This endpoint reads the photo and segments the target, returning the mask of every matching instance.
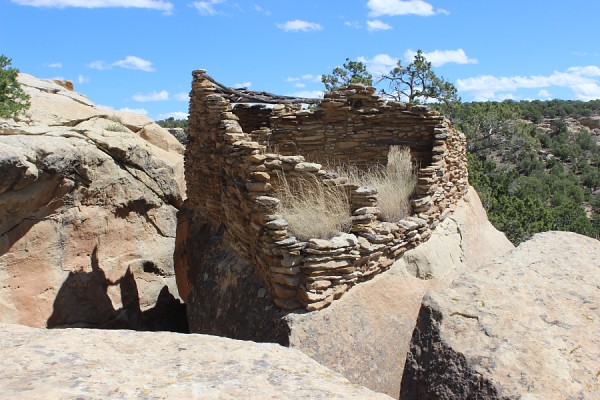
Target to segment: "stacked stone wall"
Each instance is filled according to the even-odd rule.
[[[385,100],[376,95],[374,88],[352,85],[327,95],[314,110],[306,110],[294,105],[276,105],[271,108],[255,106],[234,107],[225,97],[217,93],[204,71],[194,71],[190,106],[190,141],[185,155],[188,196],[184,208],[191,214],[223,227],[227,244],[255,266],[255,274],[274,299],[278,307],[290,310],[300,308],[315,310],[326,307],[357,283],[368,279],[385,270],[406,251],[427,240],[435,226],[448,215],[468,188],[465,137],[452,128],[444,118],[426,107]],[[347,191],[350,199],[351,229],[330,239],[298,240],[288,229],[288,223],[278,213],[277,187],[281,174],[290,180],[310,177]],[[366,167],[385,163],[391,145],[407,145],[419,165],[417,189],[411,201],[413,213],[409,218],[395,222],[384,222],[379,218],[377,191],[371,188],[357,187],[327,172],[319,161],[330,160]]]

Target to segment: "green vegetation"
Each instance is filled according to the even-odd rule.
[[[388,73],[381,76],[377,82],[387,82],[391,91],[387,93],[381,89],[382,94],[392,97],[399,101],[406,101],[410,103],[420,103],[429,99],[447,104],[458,101],[455,85],[436,75],[432,69],[431,62],[427,61],[421,50],[418,50],[412,63],[403,66],[401,61]],[[373,84],[373,77],[367,70],[366,66],[363,62],[346,59],[346,63],[341,67],[336,67],[330,75],[322,75],[322,81],[328,91],[353,83],[361,83],[369,86]]]
[[[326,91],[331,91],[334,89],[354,83],[360,83],[369,86],[373,84],[372,75],[367,72],[366,65],[361,62],[352,61],[348,58],[346,58],[346,63],[341,67],[336,67],[330,75],[322,75],[321,81],[325,85]]]
[[[417,103],[430,99],[446,103],[456,101],[457,99],[457,91],[455,87],[452,83],[445,81],[443,77],[438,77],[431,68],[431,62],[427,61],[421,50],[418,50],[412,62],[404,67],[399,59],[397,66],[388,73],[383,75],[379,81],[388,81],[391,92],[386,94],[390,95],[398,100],[405,100],[409,103]]]
[[[121,118],[117,115],[113,115],[107,118],[111,121],[112,121],[106,128],[106,130],[116,132],[127,132],[128,130],[124,125]]]
[[[30,107],[29,97],[23,90],[17,79],[19,71],[20,70],[10,67],[12,60],[3,55],[0,55],[0,118],[15,118]]]
[[[170,117],[168,118],[163,120],[159,120],[155,122],[163,128],[182,128],[187,131],[188,129],[188,120],[186,119],[175,119],[174,117]]]
[[[498,229],[506,233],[510,240],[517,244],[530,238],[534,233],[549,230],[571,231],[594,237],[600,236],[600,150],[594,142],[588,129],[570,130],[565,117],[591,115],[600,102],[574,102],[554,100],[550,102],[518,102],[510,101],[455,104],[449,115],[456,127],[463,131],[467,137],[469,153],[469,180],[479,193],[490,220]],[[561,115],[566,109],[573,114]],[[539,126],[532,122],[545,122]]]

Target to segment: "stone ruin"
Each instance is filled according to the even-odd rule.
[[[451,126],[446,118],[425,106],[392,101],[378,96],[374,87],[352,84],[324,95],[324,99],[299,99],[225,87],[212,79],[204,70],[193,71],[189,118],[189,143],[185,153],[185,170],[188,196],[183,209],[197,221],[210,221],[211,226],[218,226],[228,246],[254,267],[254,274],[281,310],[303,309],[311,311],[326,307],[358,283],[369,279],[389,268],[404,252],[428,240],[434,228],[451,213],[468,188],[465,136]],[[277,178],[281,173],[291,180],[310,177],[341,188],[349,194],[352,225],[349,231],[327,240],[315,238],[302,242],[289,232],[287,223],[278,213]],[[385,163],[391,145],[408,146],[419,169],[417,187],[411,199],[412,212],[410,217],[396,222],[384,222],[379,217],[377,190],[356,186],[327,171],[316,161],[330,159],[363,167]],[[186,265],[177,275],[182,298],[186,297]],[[306,110],[299,103],[314,104]]]

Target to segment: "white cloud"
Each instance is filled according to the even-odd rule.
[[[317,23],[314,23],[296,19],[297,20],[291,20],[281,24],[275,24],[280,29],[290,32],[296,32],[300,31],[304,32],[321,30],[323,29],[321,25]]]
[[[77,83],[80,84],[82,84],[90,82],[90,79],[82,75],[78,75],[77,79]]]
[[[178,101],[189,101],[189,93],[185,92],[181,92],[174,95],[174,99]]]
[[[151,62],[135,56],[126,56],[125,59],[114,62],[113,65],[116,66],[128,69],[139,70],[149,72],[155,71],[153,67]]]
[[[94,61],[88,64],[87,66],[90,68],[98,70],[107,70],[112,69],[112,66],[108,64],[104,61],[98,60],[99,61]]]
[[[295,82],[294,87],[301,88],[306,87],[307,82],[308,83],[321,83],[321,79],[322,75],[318,74],[304,74],[304,75],[297,77],[287,77],[286,80],[288,82]]]
[[[148,94],[144,94],[138,93],[133,96],[132,97],[133,100],[139,102],[163,101],[169,100],[169,93],[165,90],[163,90],[159,92],[152,92]]]
[[[455,50],[436,50],[423,54],[427,60],[431,62],[432,66],[438,67],[448,63],[467,64],[474,64],[478,63],[478,59],[470,58],[468,57],[463,49],[460,48]],[[405,61],[412,62],[417,52],[410,49],[404,53]]]
[[[250,82],[241,82],[243,83],[238,83],[234,84],[234,87],[237,88],[248,88],[253,84]]]
[[[439,9],[435,10],[432,5],[422,0],[370,0],[366,3],[369,10],[369,17],[377,17],[386,15],[390,16],[405,15],[409,15],[430,16],[439,13],[448,14],[447,10]]]
[[[551,97],[551,96],[548,90],[543,89],[538,92],[538,96],[545,99],[550,99]]]
[[[148,111],[142,108],[137,108],[133,109],[129,108],[125,107],[127,108],[123,108],[119,109],[119,111],[128,112],[137,114],[148,115]]]
[[[360,23],[356,21],[345,21],[344,24],[346,26],[357,29],[360,29],[361,27]]]
[[[172,117],[176,119],[187,119],[188,117],[188,113],[186,112],[181,112],[177,111],[175,112],[171,112],[167,113],[159,114],[157,120],[167,119],[171,117]]]
[[[139,70],[147,72],[154,72],[155,70],[152,65],[152,62],[143,59],[139,57],[133,56],[127,56],[123,59],[109,64],[102,60],[93,61],[87,65],[90,68],[100,70],[109,70],[116,66],[118,67],[135,70]]]
[[[291,96],[303,98],[323,98],[324,92],[322,91],[316,90],[310,91],[307,90],[303,91],[298,91],[291,94]]]
[[[567,69],[567,72],[573,73],[577,75],[584,76],[593,77],[600,76],[600,67],[596,66],[584,66],[582,67],[572,67]]]
[[[60,62],[55,62],[53,63],[49,63],[48,62],[47,67],[52,68],[62,68],[63,66],[64,65]]]
[[[222,3],[226,0],[208,0],[206,1],[197,1],[190,4],[192,7],[196,8],[201,15],[210,16],[216,15],[218,13],[214,6],[218,4]]]
[[[168,14],[172,12],[174,6],[172,2],[160,0],[10,0],[16,4],[25,6],[59,8],[73,7],[84,8],[118,8],[134,8],[153,9],[162,11]]]
[[[546,89],[552,87],[560,87],[572,90],[575,95],[578,99],[586,101],[596,99],[600,99],[600,69],[596,66],[570,67],[564,72],[556,71],[550,75],[517,76],[503,77],[499,77],[488,75],[456,80],[456,86],[459,91],[468,93],[472,95],[476,101],[498,100],[503,93],[516,91],[520,89]]]
[[[391,70],[397,65],[397,60],[386,54],[379,54],[368,60],[366,57],[358,57],[357,60],[366,64],[368,72],[374,75],[379,75],[387,74]]]
[[[392,26],[382,21],[378,20],[368,20],[367,23],[367,29],[368,31],[387,30],[392,29]]]
[[[261,6],[257,5],[254,5],[254,7],[255,11],[260,12],[268,16],[272,15],[270,10],[263,9]]]

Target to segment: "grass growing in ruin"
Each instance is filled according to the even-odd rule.
[[[417,180],[417,172],[412,162],[410,151],[407,147],[393,146],[389,150],[387,165],[370,172],[365,177],[365,186],[373,187],[378,190],[378,206],[381,211],[381,218],[385,221],[397,221],[406,217],[410,214],[411,208],[409,199],[415,189]]]
[[[359,186],[375,188],[378,192],[378,207],[381,211],[380,218],[385,221],[396,222],[410,215],[411,209],[410,198],[416,186],[417,178],[417,169],[413,164],[409,148],[401,146],[390,146],[386,166],[378,165],[374,166],[365,171],[353,166],[343,166],[335,168],[340,175],[349,177],[349,181]]]
[[[351,226],[350,203],[348,194],[343,187],[325,185],[322,180],[314,176],[287,178],[283,173],[278,176],[279,186],[276,196],[280,199],[279,212],[288,223],[290,232],[302,240],[313,238],[331,238],[339,232],[347,232]],[[380,218],[385,221],[397,221],[410,215],[411,209],[409,199],[415,188],[417,179],[416,169],[411,160],[410,149],[393,145],[389,151],[387,164],[383,166],[374,166],[367,171],[363,171],[353,166],[344,165],[330,168],[340,175],[348,177],[350,182],[356,185],[374,188],[378,190],[378,206],[381,211]]]
[[[292,180],[281,174],[279,178],[279,185],[278,196],[281,201],[279,208],[279,212],[288,223],[290,232],[302,240],[307,240],[313,238],[329,239],[339,232],[347,232],[351,226],[351,217],[349,211],[349,199],[346,191],[343,187],[327,186],[319,178],[310,176],[304,177],[296,177]]]

